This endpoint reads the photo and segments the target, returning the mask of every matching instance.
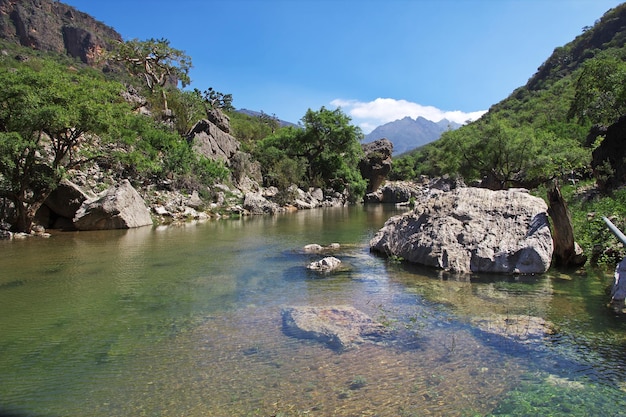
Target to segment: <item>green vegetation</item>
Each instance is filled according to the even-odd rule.
[[[567,200],[572,217],[572,223],[577,241],[581,246],[592,264],[606,265],[612,267],[626,256],[626,250],[616,237],[611,233],[602,219],[603,215],[607,217],[622,231],[626,231],[626,219],[625,215],[626,205],[626,189],[617,190],[610,196],[599,197],[594,191],[592,181],[587,181],[574,186],[570,184],[563,186],[562,191],[563,197]]]
[[[241,141],[243,150],[253,155],[262,163],[266,185],[278,185],[284,192],[293,184],[304,187],[317,186],[343,193],[354,202],[363,196],[366,184],[357,167],[362,151],[360,145],[362,134],[340,110],[309,110],[303,118],[303,128],[281,128],[277,118],[263,113],[258,117],[236,113],[232,105],[233,96],[213,89],[187,91],[177,88],[189,84],[191,58],[164,39],[135,40],[125,42],[105,57],[109,59],[106,73],[65,57],[31,50],[1,41],[0,46],[11,53],[0,56],[0,197],[14,205],[18,218],[13,230],[30,232],[38,209],[69,171],[96,163],[120,178],[128,178],[137,184],[166,184],[173,189],[202,191],[217,181],[229,180],[231,174],[223,163],[210,160],[196,153],[187,139],[187,134],[197,121],[204,118],[215,119],[217,113],[224,112],[230,117],[231,133]],[[122,96],[131,91],[138,99],[126,101]],[[151,116],[140,115],[139,108],[149,109]]]
[[[71,72],[49,61],[32,60],[13,67],[2,66],[0,74],[0,195],[12,201],[17,209],[17,230],[30,231],[35,213],[63,176],[65,170],[79,164],[85,155],[93,152],[95,145],[94,134],[107,134],[115,120],[128,109],[120,98],[121,85],[105,81],[89,70]]]
[[[34,213],[68,170],[94,161],[140,183],[165,182],[180,189],[190,190],[228,179],[230,173],[224,165],[195,154],[185,136],[198,120],[223,111],[230,117],[231,133],[241,141],[242,149],[260,162],[265,186],[277,186],[286,198],[290,185],[319,187],[346,195],[352,201],[359,201],[367,186],[358,169],[362,133],[340,109],[307,110],[299,126],[281,127],[277,117],[262,113],[258,118],[233,111],[232,96],[213,89],[186,91],[177,87],[189,85],[190,56],[172,47],[167,39],[132,40],[123,43],[109,55],[109,72],[103,73],[65,57],[2,43],[3,48],[11,52],[0,59],[0,196],[13,201],[20,217],[16,229],[30,231]],[[556,180],[562,184],[577,183],[575,191],[564,191],[572,210],[576,236],[595,262],[611,259],[611,251],[593,249],[609,239],[597,219],[605,215],[615,216],[617,225],[624,228],[622,193],[581,198],[581,188],[595,179],[612,175],[613,166],[591,168],[591,155],[602,139],[589,134],[593,124],[610,125],[626,113],[626,36],[621,24],[626,5],[611,10],[592,28],[586,28],[578,38],[555,51],[528,82],[492,108],[482,119],[445,134],[439,140],[396,159],[390,179],[414,179],[421,175],[462,177],[466,182],[496,189],[523,187],[539,190]],[[132,106],[120,98],[123,90],[135,90],[145,101]],[[136,109],[147,106],[153,117],[139,116]],[[622,254],[617,244],[612,253]]]
[[[415,179],[420,175],[461,177],[469,184],[476,184],[493,189],[520,187],[536,190],[541,197],[546,198],[545,187],[556,181],[564,187],[573,183],[577,185],[564,192],[574,219],[575,238],[587,252],[592,262],[601,262],[623,253],[601,221],[601,216],[614,216],[619,227],[625,227],[626,205],[619,190],[610,196],[588,190],[596,180],[601,183],[613,174],[614,168],[608,163],[592,170],[592,153],[600,144],[603,137],[596,137],[591,132],[594,125],[610,126],[626,113],[626,52],[624,22],[625,5],[609,10],[593,28],[588,28],[575,40],[557,49],[525,86],[517,89],[506,99],[494,105],[480,120],[466,125],[457,130],[445,132],[439,140],[415,150],[394,161],[391,179]]]
[[[360,389],[364,387],[368,384],[367,380],[364,376],[360,375],[357,375],[356,377],[351,380],[349,384],[349,388],[352,390],[356,390]]]
[[[596,58],[586,61],[582,66],[575,90],[575,94],[569,114],[570,118],[576,118],[582,123],[589,121],[606,125],[610,125],[626,113],[626,62],[615,56],[609,55],[605,57]]]
[[[594,416],[619,416],[624,415],[624,408],[626,404],[622,391],[613,387],[585,381],[577,382],[553,376],[549,376],[542,381],[533,381],[525,382],[509,393],[493,412],[490,416],[505,416],[509,417],[522,416],[551,416],[555,417]]]
[[[360,145],[362,134],[359,128],[350,124],[350,118],[339,109],[329,110],[323,107],[318,111],[308,110],[302,120],[304,128],[286,127],[258,142],[252,154],[261,162],[266,186],[285,188],[292,184],[316,186],[348,193],[353,202],[364,196],[366,181],[362,178],[357,166],[363,152]]]
[[[17,60],[5,57],[0,62],[0,196],[12,202],[17,213],[16,230],[31,231],[36,212],[65,175],[67,171],[96,161],[103,166],[115,167],[119,177],[129,177],[136,181],[150,180],[157,181],[167,179],[180,188],[197,188],[199,184],[226,178],[229,171],[221,164],[195,154],[186,140],[165,124],[146,116],[136,114],[122,98],[123,85],[118,82],[107,80],[102,73],[79,64],[69,66],[65,63],[58,63],[48,57],[40,58],[31,55],[27,60]]]

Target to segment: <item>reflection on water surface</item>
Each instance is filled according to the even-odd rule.
[[[123,231],[59,233],[46,240],[0,242],[0,400],[4,407],[42,416],[305,416],[541,415],[541,406],[547,404],[554,415],[578,415],[580,404],[591,404],[606,415],[619,415],[624,405],[620,372],[625,364],[624,325],[604,311],[606,277],[551,274],[517,278],[494,276],[458,279],[370,255],[366,242],[396,209],[382,206],[358,206],[347,208],[316,210],[286,215]],[[364,345],[340,354],[315,341],[293,339],[282,332],[280,309],[287,305],[340,305],[352,305],[398,332],[397,339],[384,345]],[[554,334],[520,341],[492,333],[476,325],[476,320],[500,317],[505,320],[520,316],[543,318],[553,326]],[[321,256],[302,252],[305,243],[326,244],[339,241],[343,247],[334,253],[348,268],[324,277],[306,270],[305,265]]]

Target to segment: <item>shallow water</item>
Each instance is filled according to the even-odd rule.
[[[50,238],[0,243],[0,407],[35,416],[296,416],[538,415],[542,400],[533,388],[557,387],[550,406],[555,415],[576,415],[575,403],[582,401],[591,415],[619,415],[625,404],[621,381],[626,359],[624,323],[607,313],[605,288],[611,278],[608,274],[584,275],[552,273],[534,277],[485,276],[462,279],[372,256],[367,247],[368,240],[397,209],[378,205],[305,211],[292,214],[123,231],[56,233]],[[396,331],[396,340],[339,352],[315,341],[294,339],[282,332],[281,308],[290,305],[352,305]],[[534,316],[550,321],[556,332],[542,339],[515,340],[495,335],[476,325],[475,319],[499,317]],[[333,243],[343,244],[333,255],[341,259],[346,269],[323,277],[305,269],[306,264],[321,257],[300,250],[307,243]]]

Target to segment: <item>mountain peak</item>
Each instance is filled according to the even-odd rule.
[[[394,146],[394,155],[398,155],[414,149],[436,140],[440,137],[442,133],[450,129],[456,129],[462,125],[444,119],[438,122],[433,122],[419,115],[415,120],[407,116],[393,122],[387,123],[376,128],[372,132],[365,136],[364,142],[371,142],[382,138],[386,138],[392,142]]]

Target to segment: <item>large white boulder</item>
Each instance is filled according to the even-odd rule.
[[[529,274],[546,272],[550,267],[553,250],[553,243],[550,230],[546,202],[523,191],[513,190],[493,191],[480,188],[460,188],[447,192],[435,193],[421,200],[413,211],[389,219],[370,242],[371,250],[408,261],[459,273],[484,272],[488,273]]]

